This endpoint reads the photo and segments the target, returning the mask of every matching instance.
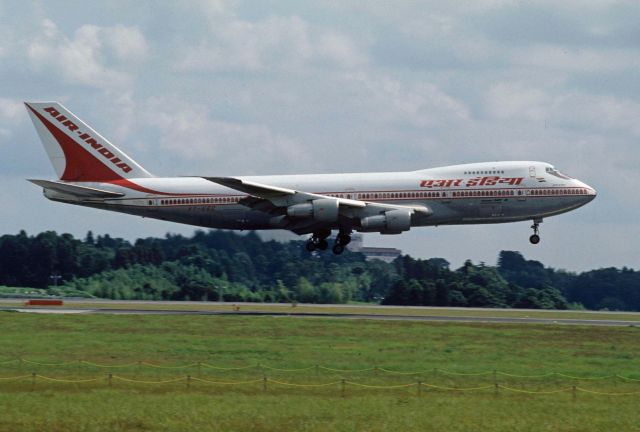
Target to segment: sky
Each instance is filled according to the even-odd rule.
[[[365,245],[395,247],[418,258],[444,257],[457,267],[466,259],[494,265],[500,250],[517,250],[552,267],[576,271],[610,266],[640,268],[640,8],[638,1],[543,0],[534,2],[497,0],[451,1],[196,1],[186,2],[124,1],[0,1],[0,233],[56,231],[83,237],[87,231],[127,238],[193,233],[194,227],[50,202],[26,178],[52,179],[55,175],[23,106],[25,100],[58,100],[155,175],[240,175],[404,171],[471,162],[506,160],[542,160],[596,188],[599,196],[586,207],[543,221],[540,245],[529,245],[530,223],[418,228],[398,236],[365,235]]]

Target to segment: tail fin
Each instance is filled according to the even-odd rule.
[[[56,102],[25,102],[29,114],[48,155],[60,180],[76,182],[105,182],[133,178],[152,177],[152,175],[133,160],[60,104]]]

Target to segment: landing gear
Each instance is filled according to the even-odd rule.
[[[336,238],[335,243],[332,249],[334,254],[339,255],[343,253],[346,247],[351,241],[350,232],[346,231],[340,231]]]
[[[317,250],[322,251],[328,249],[329,244],[327,239],[331,234],[331,230],[327,229],[315,232],[314,232],[312,237],[306,243],[305,247],[308,252],[313,252]],[[332,250],[334,254],[339,255],[343,253],[346,247],[351,241],[350,231],[340,231],[335,240]]]
[[[328,241],[325,239],[331,234],[331,230],[322,230],[320,231],[314,232],[312,237],[308,240],[305,246],[306,250],[310,252],[314,252],[316,250],[325,251],[328,247]]]
[[[539,224],[543,221],[540,219],[534,219],[534,224],[530,227],[534,230],[534,234],[530,236],[529,240],[531,244],[537,244],[540,242],[539,229]]]

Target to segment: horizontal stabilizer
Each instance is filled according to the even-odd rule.
[[[29,179],[29,181],[46,189],[80,198],[117,198],[125,195],[122,193],[114,192],[88,187],[59,182],[45,180]]]

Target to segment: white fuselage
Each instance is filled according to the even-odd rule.
[[[431,210],[429,214],[415,214],[411,220],[411,226],[423,226],[512,222],[526,220],[537,220],[569,211],[585,205],[596,196],[596,191],[584,183],[557,173],[550,164],[539,162],[490,162],[450,166],[406,172],[262,176],[243,176],[242,179],[263,184],[372,203],[423,206]],[[238,202],[249,195],[211,182],[202,177],[152,178],[131,179],[125,185],[118,182],[100,183],[81,183],[82,185],[125,194],[118,198],[79,200],[58,192],[46,190],[45,195],[50,199],[153,218],[205,227],[243,230],[290,229],[290,224],[282,214],[254,209]],[[314,224],[291,229],[297,233],[314,232]],[[345,228],[366,232],[364,227],[353,226]],[[339,221],[331,229],[343,229]]]

